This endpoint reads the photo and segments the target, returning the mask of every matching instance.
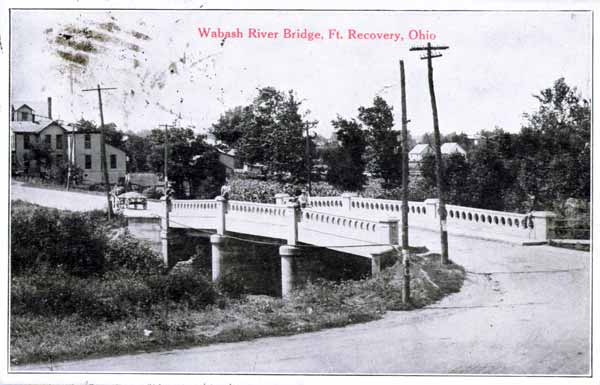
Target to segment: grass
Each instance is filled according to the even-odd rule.
[[[202,310],[193,310],[183,306],[164,305],[148,316],[138,316],[112,322],[90,319],[78,315],[62,316],[34,316],[30,314],[12,315],[10,325],[11,335],[11,361],[12,365],[37,362],[50,363],[63,360],[95,357],[205,345],[216,343],[242,341],[267,336],[278,336],[295,334],[379,319],[389,310],[408,310],[428,305],[449,294],[460,290],[464,277],[464,269],[457,265],[439,266],[439,255],[433,254],[414,255],[411,267],[412,304],[406,305],[401,302],[402,266],[397,263],[385,269],[378,276],[358,281],[343,281],[339,283],[322,280],[307,283],[305,287],[294,292],[288,300],[266,296],[248,295],[240,299],[232,299],[222,296],[212,305]]]

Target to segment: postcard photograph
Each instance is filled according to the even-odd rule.
[[[592,173],[592,11],[567,8],[560,10],[376,10],[108,9],[10,8],[8,29],[9,81],[4,153],[10,160],[8,238],[8,370],[12,377],[49,373],[259,374],[495,376],[589,378],[592,374]]]

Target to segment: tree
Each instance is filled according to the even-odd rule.
[[[228,110],[220,116],[218,121],[212,125],[211,132],[217,139],[231,148],[235,147],[237,143],[243,136],[246,128],[252,123],[253,116],[251,106],[238,106],[229,110]]]
[[[399,185],[402,177],[400,140],[398,139],[399,134],[393,130],[394,121],[392,112],[393,108],[382,98],[377,95],[374,99],[372,108],[359,107],[359,112],[358,119],[367,127],[369,150],[369,157],[372,161],[372,170],[374,175],[383,179],[382,187],[387,188]]]
[[[105,140],[106,144],[108,144],[118,148],[123,148],[123,139],[124,135],[117,127],[115,123],[108,123],[104,125]],[[96,126],[94,122],[86,120],[82,118],[74,124],[74,127],[77,132],[100,132],[100,127]]]
[[[171,127],[168,132],[169,140],[168,176],[173,185],[176,197],[186,197],[186,184],[192,196],[207,198],[215,198],[225,180],[225,168],[218,160],[218,153],[214,148],[205,143],[203,136],[196,136],[190,128]],[[165,136],[164,129],[153,129],[148,137],[151,144],[151,151],[148,160],[151,170],[157,173],[164,173],[164,154]]]
[[[360,124],[353,119],[349,121],[338,116],[336,120],[332,121],[332,125],[337,129],[336,134],[337,138],[341,145],[330,149],[323,154],[326,163],[328,167],[327,181],[334,186],[345,190],[354,191],[361,190],[364,186],[366,182],[366,177],[364,174],[366,163],[364,156],[366,145],[366,136]]]
[[[533,95],[540,103],[537,111],[531,114],[524,114],[528,121],[521,131],[519,141],[520,153],[525,154],[518,159],[523,163],[518,176],[517,185],[523,189],[522,193],[535,197],[535,209],[551,209],[571,197],[586,200],[590,200],[590,164],[591,114],[589,102],[581,97],[576,88],[568,86],[563,77],[554,82],[553,87],[542,90],[539,95]],[[531,180],[537,181],[532,185]]]
[[[131,131],[125,132],[122,149],[128,154],[128,172],[147,172],[151,170],[148,159],[152,151],[152,145],[150,140],[146,137],[144,137]]]
[[[290,90],[287,94],[270,87],[258,88],[258,94],[251,104],[244,107],[240,106],[225,112],[213,126],[211,131],[218,140],[237,150],[237,154],[241,161],[252,164],[263,164],[271,175],[281,176],[290,173],[294,178],[302,180],[305,176],[304,165],[305,141],[303,137],[303,131],[306,126],[315,123],[307,120],[305,115],[300,113],[301,102],[297,100],[294,92]]]

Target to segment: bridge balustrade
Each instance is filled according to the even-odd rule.
[[[176,228],[216,229],[217,216],[218,212],[218,206],[216,201],[211,199],[212,200],[171,200],[170,221],[169,226]]]
[[[285,206],[281,205],[238,201],[230,200],[227,205],[226,222],[226,231],[242,233],[275,238],[285,239],[287,235],[288,219],[289,214]]]

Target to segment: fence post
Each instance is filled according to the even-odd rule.
[[[377,224],[378,234],[378,242],[382,244],[397,245],[399,244],[399,236],[398,227],[399,220],[395,218],[390,218],[381,221]]]
[[[288,218],[287,228],[288,226],[287,244],[290,246],[296,246],[298,239],[298,224],[300,213],[300,211],[298,203],[292,202],[288,202],[286,205],[286,218]]]
[[[227,200],[223,197],[218,195],[215,199],[217,207],[216,224],[216,230],[218,235],[224,235],[226,230],[226,222]]]
[[[278,205],[282,205],[286,204],[290,197],[290,195],[286,193],[276,193],[275,196],[276,204]]]
[[[426,206],[427,214],[427,216],[433,219],[439,218],[438,217],[438,208],[439,200],[436,198],[429,198],[431,199],[426,199],[424,202]]]
[[[356,193],[354,193],[346,192],[341,195],[342,201],[342,205],[345,210],[350,211],[352,208],[352,198],[358,197]]]
[[[534,227],[533,230],[535,240],[543,241],[547,241],[554,236],[553,226],[554,228],[554,221],[557,216],[555,213],[548,211],[535,211],[531,213]]]

